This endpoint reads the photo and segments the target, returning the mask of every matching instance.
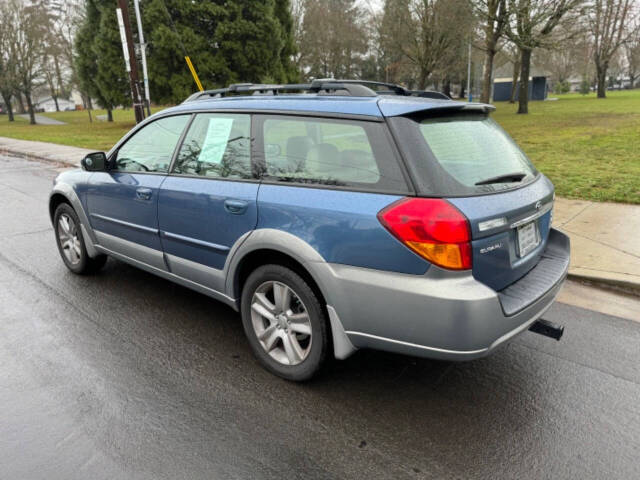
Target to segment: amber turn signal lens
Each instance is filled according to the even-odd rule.
[[[459,270],[468,269],[470,264],[470,258],[468,244],[438,244],[414,242],[405,242],[411,249],[431,262],[439,266],[450,269]]]

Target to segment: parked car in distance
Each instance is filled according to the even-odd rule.
[[[273,373],[289,380],[306,380],[318,372],[329,355],[343,360],[362,347],[446,360],[469,360],[483,357],[518,334],[536,325],[554,300],[566,276],[569,262],[569,238],[551,227],[555,188],[490,116],[493,106],[441,99],[393,85],[358,81],[318,80],[306,85],[237,85],[193,95],[182,104],[154,115],[135,127],[107,153],[93,153],[82,160],[82,169],[59,174],[50,196],[49,209],[61,258],[72,272],[83,274],[100,270],[108,255],[220,300],[239,311],[250,346],[259,362]]]

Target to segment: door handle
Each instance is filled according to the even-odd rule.
[[[148,200],[151,198],[152,194],[152,190],[148,188],[140,188],[136,189],[136,197],[139,199],[144,200]]]
[[[224,207],[227,212],[238,215],[245,213],[248,207],[248,201],[228,199],[224,201]]]

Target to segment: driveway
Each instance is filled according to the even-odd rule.
[[[258,366],[250,354],[237,313],[213,300],[111,259],[99,275],[78,278],[67,271],[58,256],[47,211],[48,193],[56,170],[48,165],[0,156],[0,477],[11,479],[197,479],[500,478],[537,479],[543,478],[620,479],[638,478],[640,443],[640,323],[557,302],[545,318],[566,325],[565,337],[559,343],[527,332],[485,360],[453,364],[362,350],[347,361],[334,363],[318,380],[301,385],[277,379]]]

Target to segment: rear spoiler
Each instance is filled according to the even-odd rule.
[[[423,101],[417,101],[416,97],[412,97],[412,101],[407,101],[407,97],[401,98],[394,97],[379,100],[378,105],[384,117],[403,116],[419,113],[433,113],[437,114],[448,111],[457,111],[487,113],[495,111],[496,107],[490,104],[461,102],[461,101],[426,99]]]

